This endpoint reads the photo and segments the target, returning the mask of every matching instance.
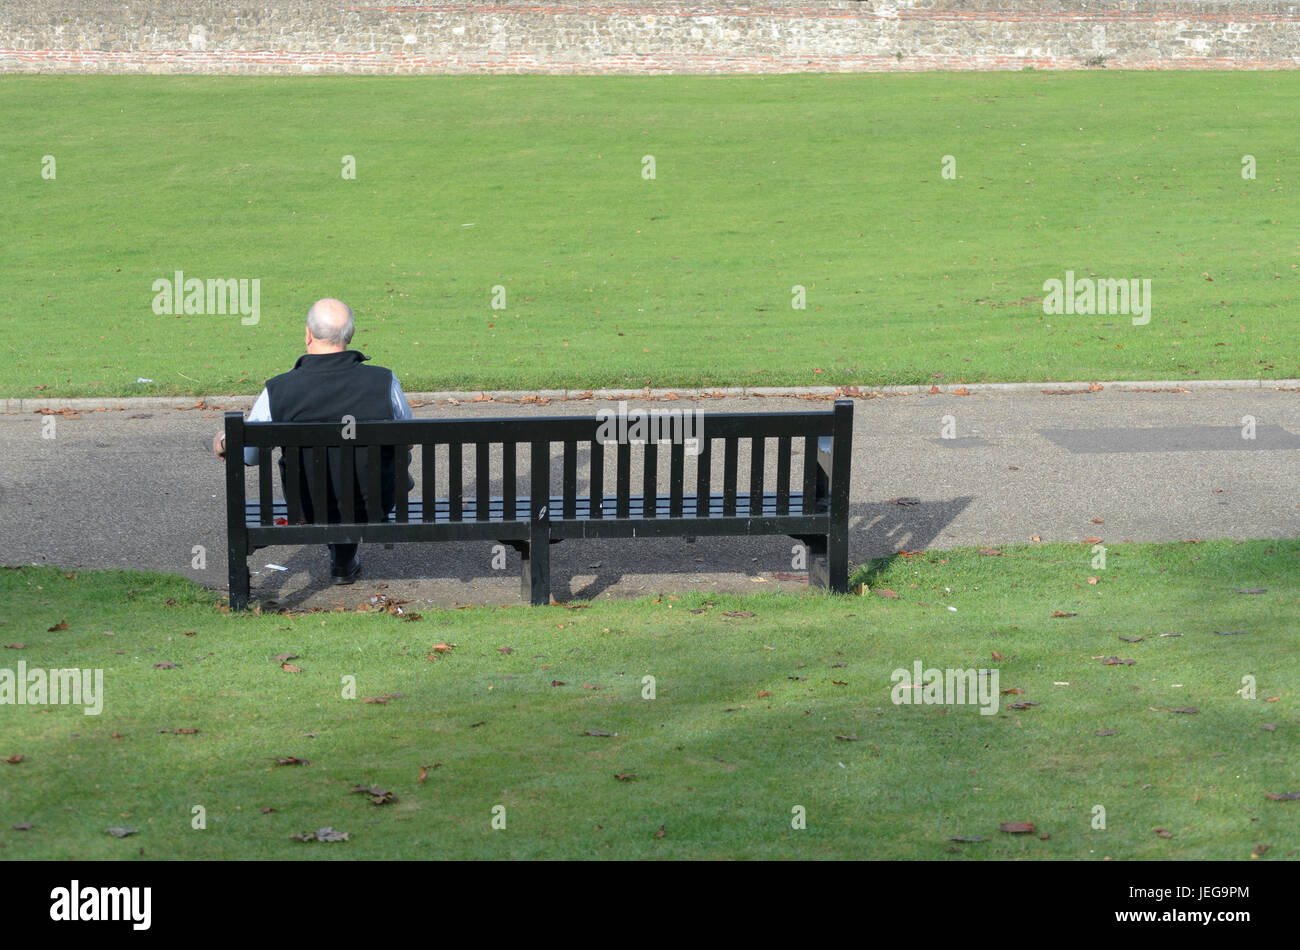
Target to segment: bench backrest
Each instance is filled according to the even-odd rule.
[[[740,514],[807,515],[847,512],[853,403],[839,399],[830,411],[710,413],[694,416],[703,431],[692,433],[688,421],[676,425],[668,444],[640,444],[634,481],[633,446],[626,438],[637,434],[632,417],[649,409],[629,410],[621,442],[601,442],[611,434],[610,417],[593,415],[339,423],[248,423],[238,411],[226,413],[228,511],[242,526],[245,503],[244,446],[259,448],[258,497],[273,498],[272,448],[285,447],[285,498],[289,525],[301,521],[299,452],[313,460],[307,482],[312,499],[323,499],[332,488],[346,524],[355,517],[353,498],[359,478],[364,497],[377,499],[392,492],[393,508],[389,522],[501,520],[526,524],[533,520],[613,519],[642,518],[736,517]],[[408,444],[413,450],[426,497],[414,519],[405,467],[394,465],[395,484],[383,486],[380,446],[396,446],[399,459]],[[467,504],[463,471],[467,449],[473,453],[473,506]],[[715,506],[683,504],[689,496],[708,498],[719,471],[722,491]],[[500,460],[500,505],[479,503],[492,497],[492,455]],[[560,492],[552,494],[551,444],[560,443]],[[445,514],[435,514],[434,496],[441,468],[447,484]],[[519,495],[520,446],[528,446],[528,489]],[[775,438],[775,483],[768,481],[766,440]],[[260,504],[260,524],[273,525],[272,507]],[[743,443],[748,450],[747,478],[742,485],[740,462]],[[579,480],[579,449],[590,454],[584,477]],[[604,490],[607,469],[613,472],[615,489],[612,499]],[[370,520],[384,520],[376,505],[366,505]],[[660,453],[667,456],[667,480],[661,477]],[[791,511],[792,482],[799,511]],[[803,456],[797,470],[793,470],[796,453]],[[331,464],[319,464],[328,452]],[[700,436],[695,446],[687,436]],[[335,485],[329,469],[339,474]]]

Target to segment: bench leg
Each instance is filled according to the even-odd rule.
[[[248,571],[246,554],[242,551],[236,550],[236,546],[232,545],[228,548],[229,604],[231,611],[242,611],[248,609],[250,593],[250,576]]]
[[[830,578],[827,536],[823,535],[805,536],[799,539],[807,548],[807,562],[809,582],[809,586],[825,589],[830,588]]]
[[[549,542],[544,536],[539,540],[533,540],[521,546],[521,593],[533,606],[548,605],[551,599],[549,561]]]

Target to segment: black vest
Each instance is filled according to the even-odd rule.
[[[385,367],[364,365],[369,357],[356,350],[333,353],[302,355],[291,370],[267,381],[271,418],[277,422],[333,422],[343,426],[343,417],[350,414],[357,422],[393,420],[392,391],[393,373]],[[369,450],[359,446],[355,449],[354,504],[356,521],[380,520],[395,507],[395,452],[392,446],[381,447],[382,498],[379,505],[371,505],[366,475]],[[317,507],[325,507],[330,523],[342,520],[335,489],[341,482],[341,452],[337,449],[328,450],[327,500],[312,499],[310,487],[317,453],[294,448],[299,454],[299,490],[306,522],[314,522]],[[287,482],[283,447],[279,462],[282,485]],[[406,477],[411,455],[407,451],[401,477]]]

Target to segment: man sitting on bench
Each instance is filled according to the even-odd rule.
[[[353,311],[338,299],[326,298],[317,301],[308,311],[306,322],[306,354],[299,358],[291,370],[269,380],[246,418],[250,422],[333,422],[343,425],[345,415],[358,422],[412,419],[413,414],[397,378],[388,368],[364,365],[369,357],[359,351],[346,349],[354,334]],[[315,509],[325,509],[328,523],[342,521],[334,486],[341,483],[339,449],[329,450],[327,499],[312,499],[310,489],[313,464],[312,453],[300,452],[300,492],[305,522],[313,523]],[[354,478],[356,521],[366,521],[369,504],[381,507],[385,517],[394,510],[395,450],[391,447],[381,448],[382,499],[368,499],[363,478]],[[360,573],[359,544],[329,544],[332,580],[336,584],[352,584]],[[225,458],[225,432],[218,432],[213,441],[213,452],[220,460]],[[357,447],[354,468],[364,473],[369,449]],[[245,465],[258,465],[257,447],[245,448]],[[279,463],[282,485],[285,476],[284,448]],[[406,450],[403,471],[410,465],[411,456]],[[270,504],[270,499],[262,499],[261,504]]]

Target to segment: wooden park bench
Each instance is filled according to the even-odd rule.
[[[550,603],[549,545],[569,538],[607,538],[788,535],[806,544],[810,584],[841,593],[847,590],[849,496],[853,401],[838,400],[831,411],[704,414],[698,454],[692,455],[685,441],[639,444],[639,477],[633,480],[632,445],[599,442],[596,415],[356,422],[348,433],[340,423],[246,422],[240,412],[226,412],[226,482],[230,608],[246,610],[249,598],[248,556],[258,548],[277,545],[459,541],[497,541],[522,553],[522,593],[535,605]],[[419,473],[426,498],[413,498],[404,465],[392,466],[394,485],[382,486],[381,451],[391,445],[399,458],[412,447],[411,475]],[[306,523],[303,503],[332,497],[340,519],[333,523]],[[285,498],[274,499],[272,449],[282,448]],[[467,450],[473,454],[473,497],[466,496],[463,471]],[[748,443],[748,484],[739,487],[741,443]],[[767,439],[776,439],[774,484],[769,482]],[[259,448],[259,464],[245,473],[244,447]],[[394,504],[383,521],[382,505],[356,502],[388,495]],[[520,446],[527,448],[527,488],[520,489]],[[499,461],[499,493],[492,493],[492,447]],[[556,459],[559,493],[553,491],[551,446],[561,445]],[[590,455],[580,483],[578,462],[580,446]],[[613,470],[614,494],[606,494],[606,464]],[[257,481],[256,499],[247,497],[247,477]],[[436,493],[440,473],[448,486],[444,497]],[[357,521],[359,507],[378,516]],[[721,491],[712,488],[719,462]],[[791,463],[801,442],[801,463]]]

